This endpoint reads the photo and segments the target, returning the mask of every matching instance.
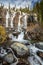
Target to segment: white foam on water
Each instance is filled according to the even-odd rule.
[[[18,40],[23,40],[24,34],[24,32],[20,32],[22,33],[18,36]]]

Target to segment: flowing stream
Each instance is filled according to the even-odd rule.
[[[35,65],[33,64],[37,65],[41,65],[39,64],[43,65],[43,60],[41,60],[41,59],[36,53],[38,50],[42,52],[43,52],[43,50],[39,49],[40,48],[34,47],[36,46],[31,44],[27,46],[29,48],[30,52],[30,57],[27,59],[30,61],[31,65]],[[28,43],[26,42],[28,41],[23,39],[24,35],[24,32],[21,32],[20,35],[19,34],[17,40],[11,33],[10,36],[12,39],[12,41],[16,41],[15,40],[19,42],[26,43]],[[32,61],[32,62],[31,63],[31,61]]]
[[[6,27],[8,27],[8,23],[9,13],[7,10],[6,19]]]
[[[30,52],[34,56],[30,57],[30,62],[34,65],[35,64],[35,65],[40,65],[40,64],[43,65],[43,60],[41,60],[41,58],[36,54],[37,51],[42,51],[43,52],[43,50],[39,49],[39,48],[35,47],[35,45],[31,45],[28,47],[30,49]],[[34,62],[33,59],[40,62],[39,63]],[[31,60],[32,60],[32,63]],[[41,63],[39,64],[39,63]],[[35,59],[34,58],[35,58]]]

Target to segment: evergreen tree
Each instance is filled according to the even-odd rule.
[[[41,20],[43,23],[43,0],[41,0],[40,3],[40,8]]]

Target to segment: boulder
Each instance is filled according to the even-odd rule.
[[[43,52],[39,51],[38,50],[37,54],[42,60],[43,58]]]
[[[40,49],[43,50],[43,43],[36,43],[35,46]]]
[[[26,47],[27,46],[21,43],[16,43],[18,42],[14,43],[11,45],[11,47],[15,52],[16,50],[17,56],[22,57],[20,56],[24,57],[29,55],[29,49]]]
[[[43,41],[43,34],[40,30],[40,32],[34,31],[36,32],[32,31],[30,32],[28,32],[28,36],[33,40],[39,41]]]
[[[13,32],[14,37],[15,36],[17,36],[21,33],[17,31],[18,32]]]
[[[4,57],[4,60],[9,63],[13,63],[14,59],[13,55],[14,54],[10,53],[8,54]]]

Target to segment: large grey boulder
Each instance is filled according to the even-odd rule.
[[[24,44],[18,43],[17,42],[13,44],[12,43],[11,48],[16,51],[17,55],[21,56],[25,56],[26,54],[26,57],[29,53],[29,50]]]

